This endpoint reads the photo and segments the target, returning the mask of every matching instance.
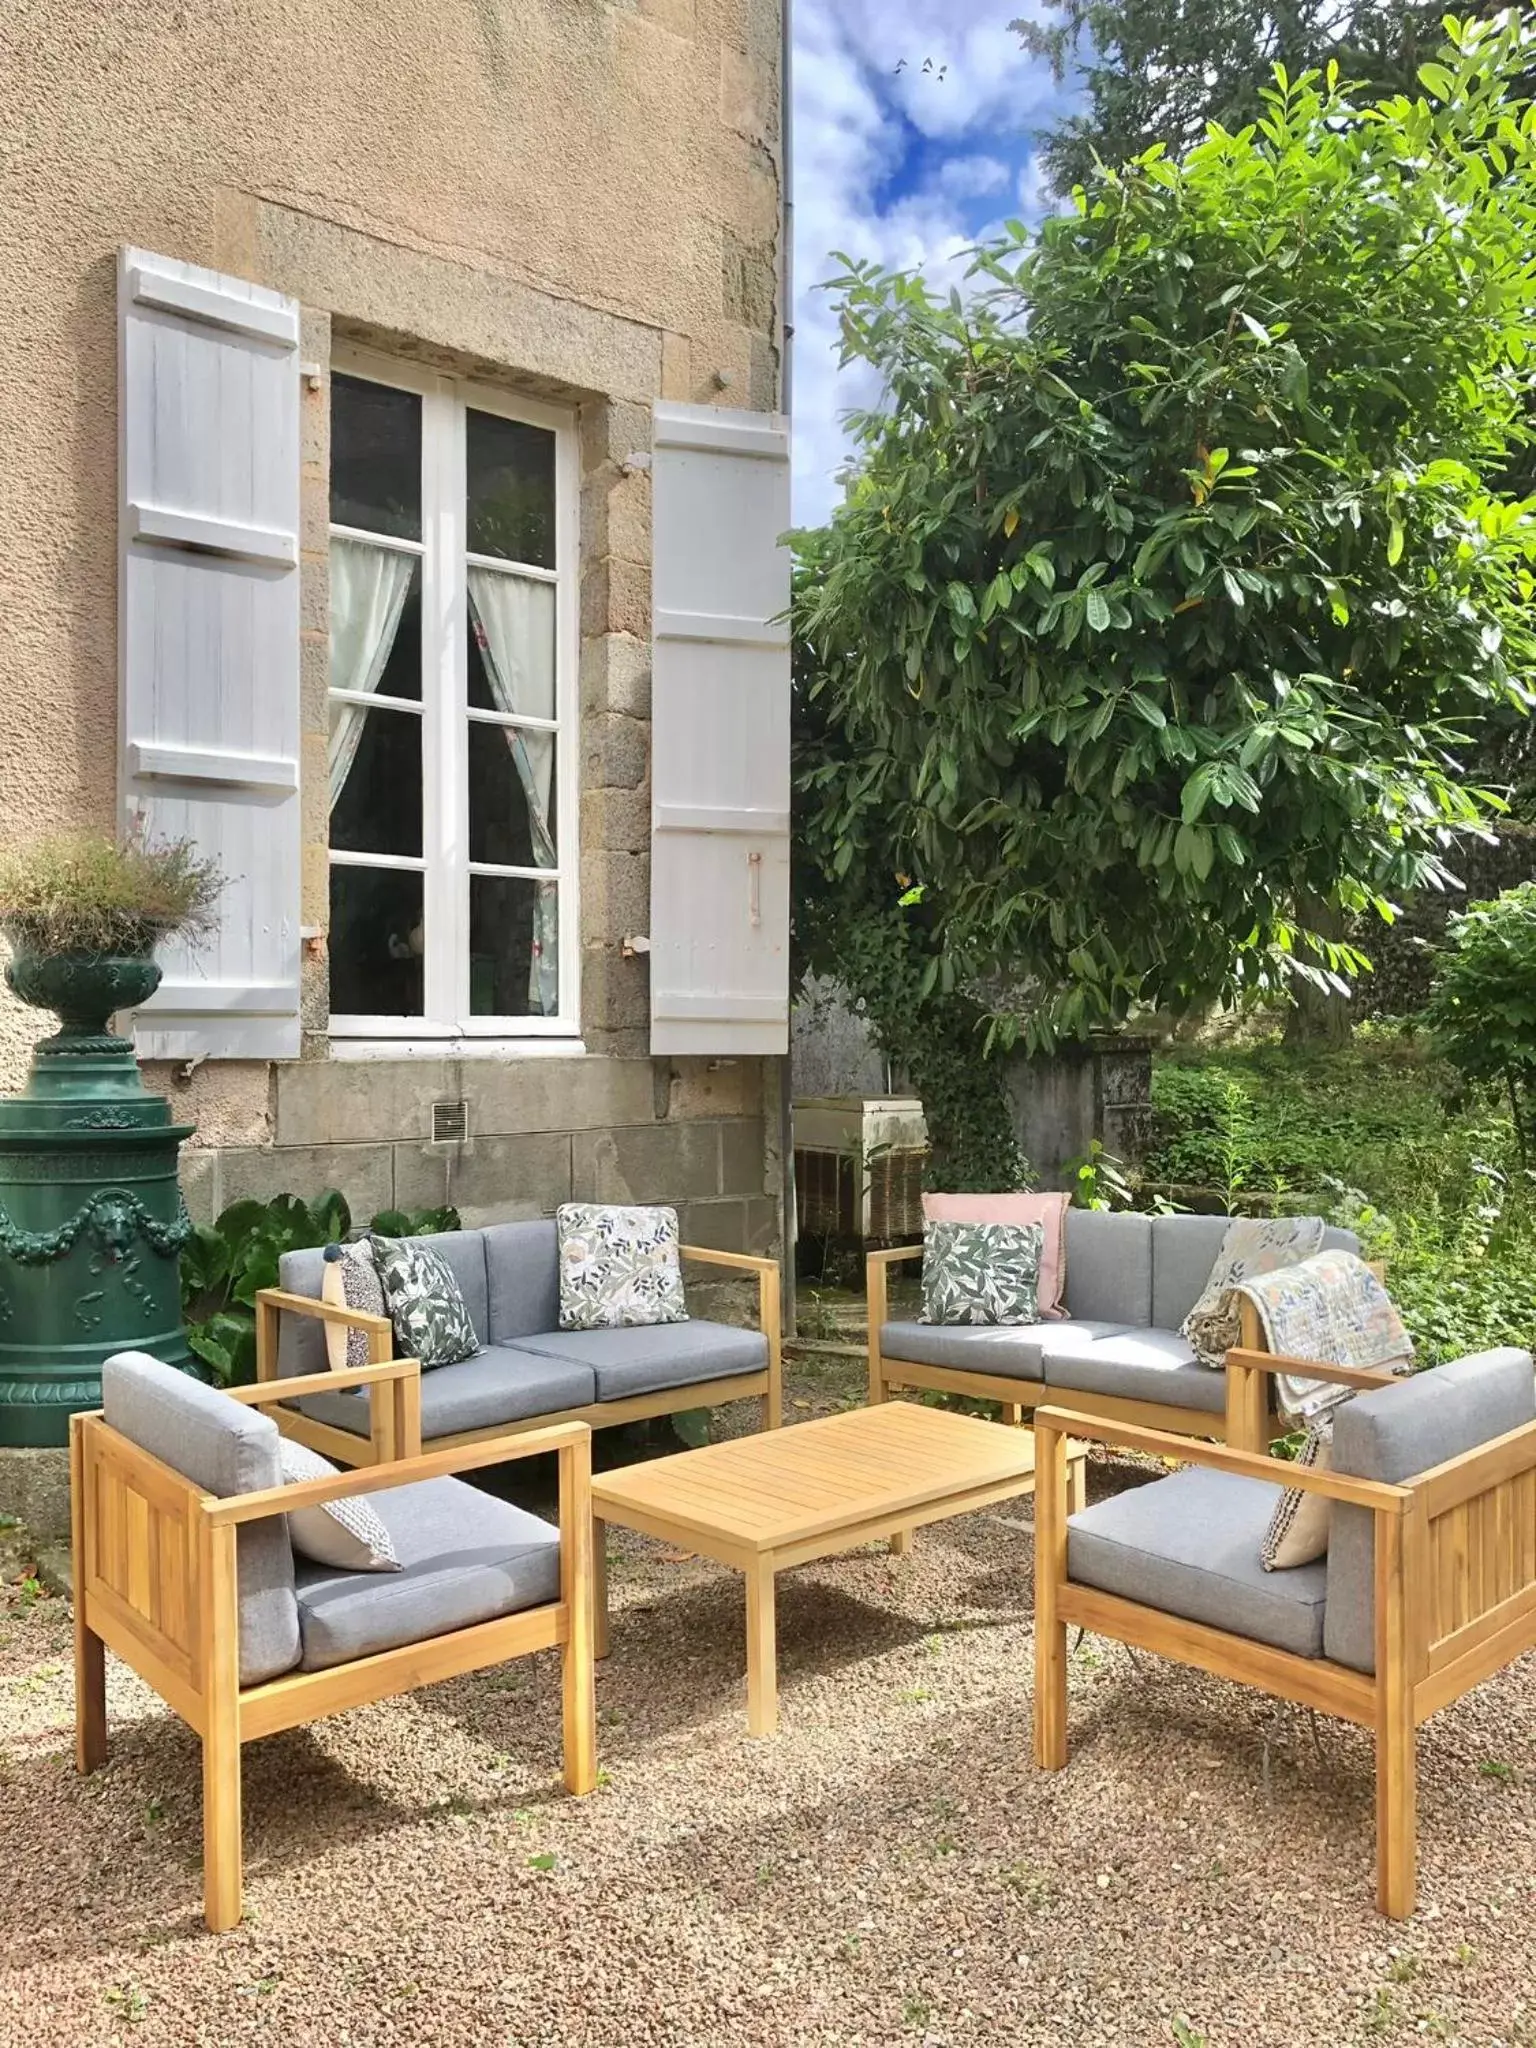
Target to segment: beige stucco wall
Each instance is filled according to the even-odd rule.
[[[112,824],[116,785],[116,565],[115,260],[123,242],[232,271],[296,294],[305,308],[304,356],[323,365],[339,332],[565,397],[578,413],[582,450],[582,1029],[593,1054],[640,1074],[646,1063],[644,961],[623,958],[619,941],[648,917],[649,477],[625,459],[649,446],[649,403],[657,395],[770,409],[777,395],[778,0],[254,0],[10,0],[0,47],[0,496],[6,547],[0,578],[0,832],[18,838],[62,824]],[[323,1171],[324,1117],[266,1067],[211,1062],[187,1080],[157,1074],[223,1159],[195,1165],[198,1203]],[[307,922],[324,924],[327,398],[324,384],[304,398],[303,619]],[[679,1128],[677,1157],[656,1152],[652,1175],[614,1169],[605,1182],[649,1197],[675,1165],[704,1195],[709,1166],[687,1152],[681,1127],[712,1115],[708,1082],[687,1063],[657,1063],[621,1129]],[[441,1074],[425,1062],[374,1077],[399,1126],[366,1142],[419,1144],[426,1103],[443,1093],[494,1096],[476,1062]],[[771,1197],[776,1169],[757,1071],[734,1093],[726,1120],[755,1131],[762,1175],[717,1147],[714,1192],[722,1202]],[[593,1128],[591,1061],[557,1061],[533,1091],[543,1131]],[[0,998],[0,1088],[17,1085],[40,1019]],[[326,1059],[324,965],[306,970],[306,1063]],[[380,1185],[381,1155],[356,1155],[362,1186]],[[491,1136],[523,1135],[527,1116],[511,1109]],[[404,1175],[411,1187],[440,1178],[436,1158]],[[567,1155],[572,1186],[584,1180],[579,1145]],[[295,1148],[288,1163],[259,1159],[272,1144]]]

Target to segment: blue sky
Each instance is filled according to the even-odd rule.
[[[1028,0],[794,0],[794,164],[796,328],[794,363],[794,508],[797,523],[819,523],[840,495],[835,476],[847,449],[838,414],[873,395],[859,373],[836,371],[836,325],[829,297],[813,288],[833,271],[832,250],[905,268],[920,266],[945,285],[964,275],[964,250],[990,226],[1011,215],[1037,219],[1043,204],[1031,138],[1069,102],[1045,65],[1024,55],[1006,23],[1027,9]]]

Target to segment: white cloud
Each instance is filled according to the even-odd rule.
[[[848,453],[839,415],[875,399],[874,379],[863,369],[837,370],[837,319],[829,295],[815,287],[837,268],[832,251],[896,268],[919,268],[945,286],[961,279],[983,215],[1041,211],[1038,181],[1031,169],[1029,135],[1049,120],[1062,97],[1046,66],[1026,56],[1006,27],[1007,5],[995,0],[795,0],[794,155],[796,326],[794,361],[795,517],[805,525],[825,519],[840,494],[836,476]]]

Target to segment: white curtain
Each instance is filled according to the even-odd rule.
[[[468,571],[471,619],[497,710],[529,717],[555,717],[555,588],[549,583],[473,566]],[[529,812],[534,866],[556,866],[556,848],[549,820],[554,764],[554,733],[509,727],[504,729]],[[531,1013],[552,1015],[558,1007],[558,890],[554,884],[537,883],[529,987]]]
[[[330,543],[330,687],[371,694],[376,690],[393,645],[417,558],[410,553],[340,536]],[[330,809],[334,810],[354,764],[363,733],[366,706],[331,701],[328,752]]]

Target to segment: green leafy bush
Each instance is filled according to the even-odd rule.
[[[1533,1108],[1536,1104],[1536,884],[1527,883],[1502,893],[1496,900],[1475,903],[1450,922],[1447,946],[1438,965],[1424,1017],[1437,1052],[1469,1081],[1498,1084],[1506,1094],[1523,1164],[1530,1160]]]
[[[1507,1123],[1483,1108],[1452,1113],[1455,1076],[1437,1065],[1410,1039],[1372,1033],[1345,1050],[1304,1055],[1271,1043],[1249,1051],[1161,1056],[1153,1065],[1154,1139],[1144,1170],[1147,1179],[1227,1193],[1314,1194],[1334,1182],[1356,1188],[1388,1209],[1427,1171],[1438,1177],[1447,1164],[1447,1146],[1456,1154],[1464,1174],[1467,1149],[1495,1152],[1508,1141]]]
[[[1434,1198],[1391,1214],[1342,1202],[1337,1217],[1358,1231],[1368,1256],[1385,1260],[1390,1291],[1415,1342],[1418,1365],[1427,1366],[1503,1344],[1536,1349],[1536,1297],[1530,1278],[1536,1267],[1536,1202],[1527,1176],[1511,1180],[1485,1162],[1481,1174],[1481,1199],[1455,1208]]]
[[[0,925],[15,946],[42,953],[139,953],[176,931],[195,936],[206,930],[223,885],[218,863],[200,855],[190,840],[156,842],[130,836],[118,842],[102,834],[72,833],[55,835],[0,853]]]
[[[1359,1232],[1367,1256],[1385,1260],[1390,1290],[1415,1341],[1418,1363],[1429,1366],[1496,1344],[1536,1342],[1536,1177],[1521,1166],[1512,1120],[1489,1089],[1462,1084],[1457,1074],[1410,1038],[1363,1032],[1351,1049],[1302,1056],[1271,1043],[1247,1051],[1173,1054],[1154,1063],[1153,1091],[1157,1128],[1146,1176],[1227,1193],[1273,1190],[1285,1210],[1318,1212]]]
[[[181,1256],[182,1305],[189,1346],[215,1380],[224,1385],[250,1383],[255,1377],[255,1298],[259,1290],[278,1285],[278,1262],[283,1253],[344,1240],[353,1229],[349,1206],[339,1191],[326,1190],[312,1204],[288,1193],[265,1202],[246,1200],[227,1207],[212,1226],[199,1226]],[[379,1212],[368,1225],[369,1230],[388,1237],[421,1236],[460,1228],[458,1211],[445,1207],[408,1212],[395,1209]]]

